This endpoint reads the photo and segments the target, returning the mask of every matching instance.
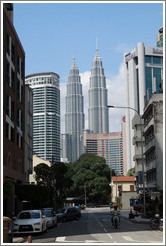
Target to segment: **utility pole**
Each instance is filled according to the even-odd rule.
[[[120,108],[134,110],[140,118],[141,135],[141,151],[142,165],[143,181],[143,214],[145,217],[146,213],[146,204],[145,189],[145,176],[144,165],[143,150],[143,144],[142,137],[143,131],[141,119],[141,116],[137,110],[131,107],[128,107],[118,106],[109,105],[106,107],[111,108]]]

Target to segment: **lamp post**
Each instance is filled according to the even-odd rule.
[[[146,204],[145,197],[145,186],[144,171],[144,166],[143,151],[143,144],[142,137],[143,131],[142,127],[141,116],[137,110],[131,107],[117,106],[109,105],[106,107],[111,108],[117,108],[130,109],[135,111],[139,117],[140,118],[141,134],[141,152],[142,166],[142,170],[143,176],[142,174],[143,182],[143,214],[145,217],[146,213],[146,209],[145,202]]]

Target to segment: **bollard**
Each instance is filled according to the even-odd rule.
[[[28,236],[27,241],[27,243],[32,243],[32,236],[30,236],[32,235]]]
[[[9,237],[8,233],[10,228],[11,219],[8,217],[3,217],[3,243],[9,243]]]

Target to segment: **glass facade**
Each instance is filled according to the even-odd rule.
[[[153,90],[153,82],[155,78],[156,86],[156,93],[160,93],[161,91],[160,85],[162,80],[162,72],[163,72],[162,68],[162,64],[163,62],[162,57],[156,56],[145,56],[145,64],[146,62],[145,71],[146,89],[146,97],[148,101],[147,92],[149,89],[149,96],[151,97]]]
[[[47,160],[56,162],[60,161],[60,100],[59,79],[59,75],[52,73],[48,73],[44,74],[34,75],[27,76],[26,80],[26,84],[30,84],[30,85],[33,90],[33,152],[38,155],[38,156]]]

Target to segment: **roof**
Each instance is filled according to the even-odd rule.
[[[119,176],[115,177],[116,176],[112,177],[112,181],[114,182],[118,181],[116,182],[135,182],[136,181],[136,177],[132,176],[121,176],[117,177]]]

